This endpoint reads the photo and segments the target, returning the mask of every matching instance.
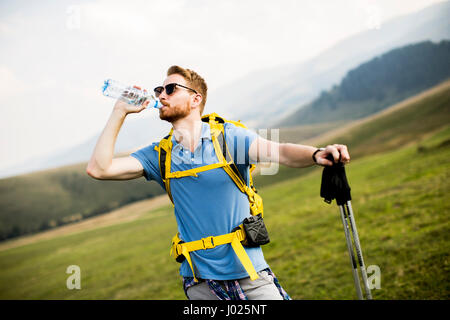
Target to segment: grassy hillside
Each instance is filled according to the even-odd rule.
[[[449,280],[450,206],[447,197],[450,186],[450,125],[416,144],[392,151],[360,158],[347,167],[347,174],[352,189],[353,205],[366,265],[378,265],[381,270],[381,289],[372,291],[375,299],[448,299],[450,292]],[[167,206],[147,213],[135,221],[44,241],[0,252],[0,299],[185,299],[177,269],[178,265],[169,255],[170,238],[176,229],[171,207]],[[338,206],[325,204],[319,196],[321,169],[317,168],[307,175],[260,189],[265,205],[265,215],[272,242],[264,247],[265,257],[285,288],[294,299],[352,299],[356,298]],[[67,290],[65,268],[74,264],[81,267],[81,290]]]
[[[79,164],[0,180],[0,240],[37,232],[107,212],[131,202],[162,194],[163,190],[157,184],[149,184],[143,179],[124,182],[110,181],[100,181],[90,178],[86,173],[86,164]]]
[[[336,139],[349,145],[353,158],[347,172],[352,191],[355,216],[367,265],[378,265],[381,270],[381,289],[373,292],[374,299],[449,299],[449,263],[450,205],[447,199],[450,181],[450,81],[377,116],[322,139]],[[56,237],[17,247],[0,251],[0,299],[184,299],[177,265],[169,255],[169,244],[176,227],[171,205],[138,214],[136,220]],[[264,248],[265,257],[287,291],[296,299],[354,299],[355,295],[344,236],[337,206],[325,204],[319,196],[321,168],[281,170],[279,175],[257,177],[259,190],[264,199],[265,219],[273,241]],[[81,266],[82,290],[68,290],[66,286],[66,268],[70,265]]]

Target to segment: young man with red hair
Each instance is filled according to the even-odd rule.
[[[236,187],[235,183],[221,167],[214,167],[222,156],[217,154],[213,139],[212,129],[208,123],[201,120],[207,97],[207,85],[203,78],[194,71],[176,66],[171,66],[163,85],[154,89],[163,106],[159,111],[160,119],[171,122],[174,134],[170,136],[170,172],[183,172],[211,165],[213,169],[185,176],[176,176],[170,180],[170,190],[161,172],[159,155],[161,143],[155,143],[136,152],[127,157],[113,158],[115,141],[125,118],[128,114],[141,112],[147,104],[138,107],[130,105],[118,100],[96,146],[87,168],[87,173],[93,178],[105,180],[125,180],[138,178],[143,176],[148,180],[156,180],[169,194],[173,202],[179,237],[184,243],[203,243],[203,247],[187,253],[180,269],[186,295],[190,299],[290,299],[265,261],[261,246],[247,247],[239,251],[240,246],[230,242],[220,245],[215,242],[223,235],[231,235],[241,225],[243,220],[250,217],[249,206],[249,199],[246,194]],[[326,157],[331,154],[336,162],[348,163],[351,159],[345,145],[331,145],[320,149],[310,146],[280,143],[264,139],[252,131],[225,121],[222,127],[226,144],[234,157],[238,173],[247,184],[250,176],[249,167],[251,163],[277,162],[290,167],[299,168],[306,167],[316,164],[324,166],[333,164]]]

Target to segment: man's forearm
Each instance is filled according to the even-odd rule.
[[[288,143],[280,143],[272,141],[259,137],[251,144],[249,151],[249,156],[251,160],[260,163],[278,163],[289,167],[298,168],[307,167],[315,164],[312,158],[312,155],[317,148],[310,146]]]
[[[88,164],[88,170],[104,171],[111,165],[114,153],[114,149],[117,137],[126,116],[126,115],[122,110],[118,109],[113,109],[109,119],[105,127],[98,140],[95,148],[91,158]]]
[[[301,168],[311,166],[315,164],[312,158],[312,155],[317,148],[310,146],[303,145],[297,144],[286,143],[282,143],[279,147],[279,155],[280,163],[289,167],[297,168]]]

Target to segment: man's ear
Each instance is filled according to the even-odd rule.
[[[194,108],[198,108],[200,105],[202,101],[203,100],[202,95],[198,93],[193,96],[193,103],[192,107]]]

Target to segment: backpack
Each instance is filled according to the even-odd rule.
[[[249,187],[243,178],[232,158],[226,143],[224,125],[226,123],[231,123],[239,127],[246,128],[240,121],[232,121],[224,119],[215,113],[212,113],[201,117],[202,122],[208,123],[210,127],[212,140],[215,152],[219,162],[217,163],[182,171],[171,172],[171,156],[173,128],[167,136],[165,136],[155,148],[158,153],[159,165],[161,177],[169,197],[173,205],[173,200],[170,188],[170,180],[190,176],[197,176],[197,173],[218,168],[223,168],[225,172],[229,175],[240,191],[247,195],[249,202],[250,215],[257,217],[250,222],[250,227],[244,223],[237,227],[231,233],[214,237],[209,237],[187,243],[180,239],[178,233],[173,237],[170,255],[173,255],[177,262],[182,262],[187,259],[196,280],[189,252],[199,250],[210,249],[223,244],[231,243],[234,250],[252,280],[259,278],[253,266],[241,243],[256,246],[269,242],[267,232],[262,221],[263,211],[263,205],[262,200],[253,184],[251,173],[255,168],[254,164],[250,164]],[[253,234],[249,235],[248,230],[255,229],[255,223],[257,223],[256,229],[261,230],[261,224],[265,232],[265,238],[261,241],[252,241]]]

